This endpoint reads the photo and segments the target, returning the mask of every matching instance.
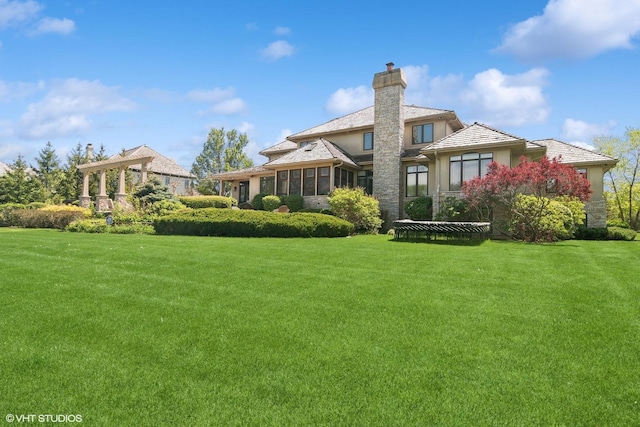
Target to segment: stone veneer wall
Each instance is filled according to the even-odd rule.
[[[385,72],[378,73],[374,76],[373,85],[375,92],[374,117],[373,183],[374,195],[378,200],[384,220],[383,229],[389,229],[393,221],[402,217],[401,208],[402,197],[400,192],[402,175],[400,158],[404,141],[404,90],[406,86],[406,80],[401,69],[391,69]]]
[[[606,204],[606,200],[593,200],[585,203],[585,211],[587,215],[587,227],[592,228],[602,228],[606,227],[607,213]]]

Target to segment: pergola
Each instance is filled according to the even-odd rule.
[[[99,190],[96,202],[96,210],[100,212],[112,210],[113,204],[106,191],[106,171],[110,169],[119,169],[118,191],[115,195],[115,203],[119,205],[126,205],[125,172],[128,166],[141,164],[141,177],[140,182],[143,183],[147,180],[147,165],[155,159],[151,156],[132,155],[130,156],[125,156],[78,165],[77,167],[83,174],[83,189],[80,198],[80,205],[83,207],[90,207],[91,199],[89,192],[89,178],[91,173],[98,172],[100,177]]]

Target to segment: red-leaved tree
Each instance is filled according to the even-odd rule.
[[[517,166],[511,167],[494,162],[489,165],[487,174],[482,177],[476,177],[464,183],[462,189],[463,195],[469,204],[469,208],[477,211],[481,219],[487,220],[496,208],[503,208],[508,222],[513,220],[514,215],[524,215],[520,212],[513,212],[518,196],[523,194],[537,197],[540,202],[538,211],[534,214],[528,211],[527,215],[543,215],[551,200],[563,196],[560,200],[574,198],[582,202],[588,201],[591,195],[590,183],[571,166],[561,163],[559,158],[549,159],[545,156],[539,161],[529,161],[524,155]],[[535,218],[518,218],[518,220],[534,224]]]

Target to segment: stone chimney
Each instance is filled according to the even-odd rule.
[[[375,93],[374,116],[374,136],[375,140],[373,154],[373,185],[374,195],[379,201],[380,207],[384,220],[383,229],[390,229],[394,220],[401,218],[402,208],[402,174],[400,157],[403,151],[404,141],[404,93],[407,83],[402,69],[393,69],[394,64],[391,62],[386,65],[388,70],[374,75],[373,86]]]
[[[86,147],[86,158],[91,161],[93,161],[94,157],[94,149],[92,144],[90,142]]]

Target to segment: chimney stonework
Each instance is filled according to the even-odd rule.
[[[375,140],[373,154],[373,183],[374,195],[379,201],[380,207],[384,220],[383,229],[390,229],[394,220],[401,218],[401,207],[402,197],[401,192],[402,184],[401,155],[403,151],[404,139],[404,91],[407,84],[403,71],[399,69],[393,69],[393,63],[387,64],[388,70],[374,75],[373,86],[375,93],[374,116],[374,136]]]

